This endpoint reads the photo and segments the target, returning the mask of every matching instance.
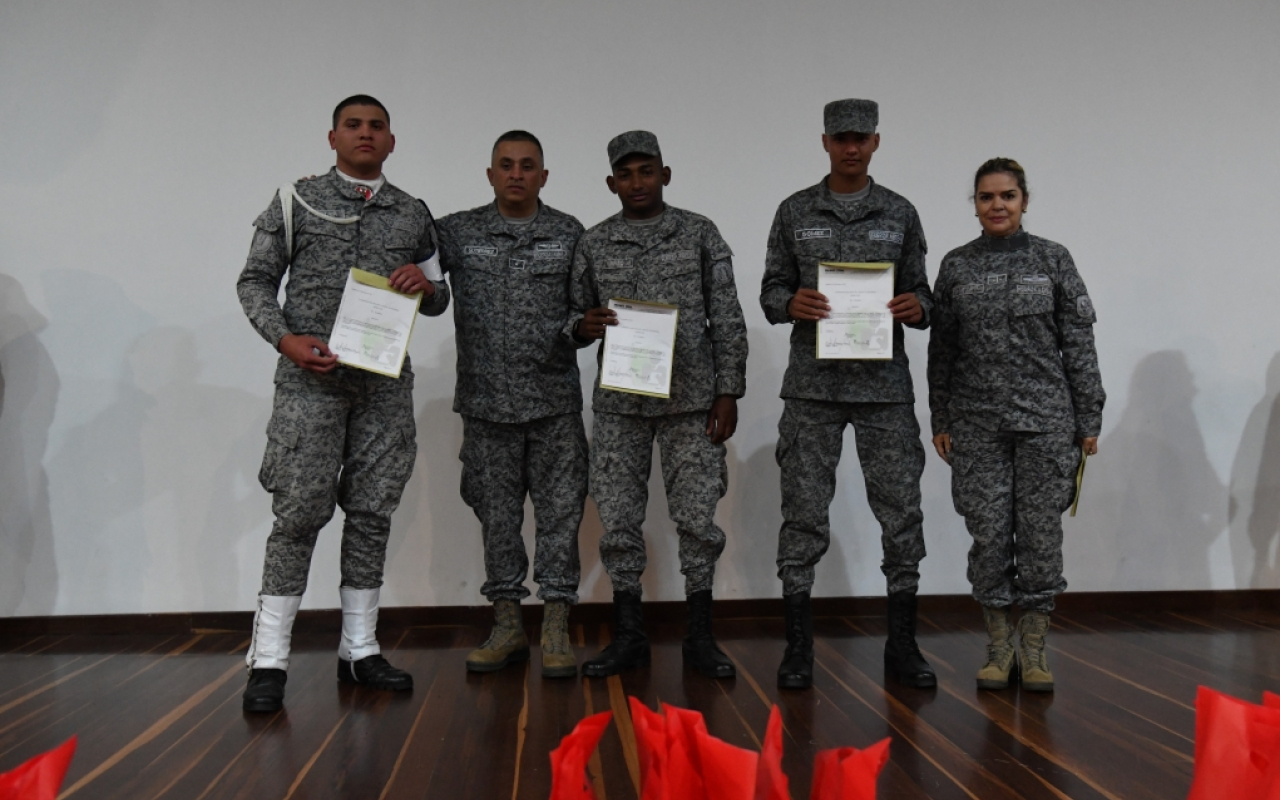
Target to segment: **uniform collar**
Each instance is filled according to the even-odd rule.
[[[1010,252],[1028,249],[1030,245],[1029,237],[1024,228],[1020,228],[1016,233],[1008,237],[998,238],[989,236],[984,233],[979,240],[987,251],[996,252]]]
[[[679,228],[681,221],[681,211],[666,203],[662,220],[658,225],[650,227],[640,227],[628,225],[621,210],[610,219],[609,240],[617,242],[629,242],[648,247],[667,238]]]
[[[846,223],[866,216],[883,208],[885,190],[876,183],[872,177],[868,176],[870,190],[863,200],[853,203],[843,203],[835,198],[827,183],[828,179],[825,175],[814,188],[816,195],[815,207],[822,210],[829,211]]]
[[[538,206],[537,216],[530,224],[523,226],[510,225],[499,211],[496,199],[485,207],[484,218],[484,223],[488,233],[492,235],[509,235],[518,239],[527,236],[531,238],[545,238],[545,234],[541,230],[539,225],[546,208],[540,198],[537,202]]]
[[[398,190],[388,180],[372,198],[366,201],[363,195],[354,187],[357,185],[343,179],[338,173],[336,166],[333,166],[326,175],[331,187],[343,198],[365,206],[373,205],[383,207],[396,205]]]

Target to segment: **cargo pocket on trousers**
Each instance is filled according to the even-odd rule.
[[[963,517],[967,516],[970,507],[968,501],[974,493],[971,486],[975,461],[971,456],[959,454],[953,449],[951,457],[953,505],[957,513]]]
[[[459,455],[462,466],[460,482],[460,495],[464,502],[473,509],[477,507],[483,495],[483,460],[479,453],[475,452],[476,448],[464,434],[463,442]]]
[[[259,475],[259,482],[267,492],[272,493],[278,490],[287,476],[291,457],[297,446],[299,435],[298,429],[288,427],[280,423],[273,417],[267,428],[268,441]]]
[[[1076,478],[1082,454],[1079,449],[1071,449],[1056,454],[1050,458],[1062,480],[1063,491],[1062,491],[1059,511],[1064,512],[1069,509],[1075,500],[1076,490]]]
[[[784,416],[779,424],[779,436],[775,452],[775,461],[782,468],[785,459],[795,443],[800,426],[787,418],[784,411]]]

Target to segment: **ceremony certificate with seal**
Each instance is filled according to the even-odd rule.
[[[328,344],[341,364],[396,378],[400,376],[410,337],[422,298],[422,293],[407,295],[391,289],[387,278],[362,270],[352,269],[348,276],[337,317]]]
[[[600,370],[600,387],[609,389],[667,399],[670,395],[671,375],[679,308],[669,305],[620,299],[610,299],[607,306],[617,314],[618,325],[606,327]]]
[[[831,309],[828,317],[817,322],[817,359],[891,360],[893,356],[893,318],[888,306],[894,295],[894,265],[890,263],[854,263],[820,262],[817,290],[826,296]]]

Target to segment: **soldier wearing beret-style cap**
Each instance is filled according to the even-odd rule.
[[[785,403],[776,455],[781,471],[783,524],[780,533],[777,563],[785,600],[787,649],[777,674],[780,688],[807,688],[812,682],[813,647],[810,599],[816,565],[830,544],[829,506],[834,496],[844,426],[853,425],[869,503],[882,528],[882,571],[887,578],[889,634],[884,653],[886,670],[911,686],[936,686],[934,673],[914,642],[919,561],[925,556],[920,487],[925,455],[914,410],[914,391],[903,341],[903,326],[924,330],[929,325],[932,300],[924,260],[926,245],[918,214],[906,199],[874,182],[866,170],[880,143],[878,104],[868,99],[843,99],[825,105],[823,146],[830,160],[830,173],[815,185],[794,194],[781,204],[770,229],[760,303],[771,324],[792,324],[790,358],[781,393]],[[831,311],[826,297],[815,290],[821,262],[893,262],[895,295],[887,309],[893,317],[893,344],[891,360],[817,360],[817,323]]]

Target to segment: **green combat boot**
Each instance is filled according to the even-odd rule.
[[[1014,632],[1008,608],[995,608],[983,606],[984,621],[989,637],[986,660],[977,676],[977,688],[990,690],[1008,688],[1014,664],[1016,650],[1013,639]]]
[[[569,603],[562,601],[547,601],[544,606],[541,640],[542,668],[541,673],[543,678],[571,678],[577,675],[576,659],[569,640],[568,629]]]
[[[1028,611],[1023,614],[1018,623],[1017,630],[1020,640],[1018,647],[1018,657],[1021,683],[1024,690],[1036,692],[1052,692],[1054,688],[1054,678],[1048,667],[1045,651],[1045,638],[1050,626],[1050,618],[1048,613],[1041,611]]]
[[[494,602],[495,623],[490,635],[480,648],[472,651],[466,659],[466,670],[473,672],[488,672],[500,670],[509,664],[526,661],[529,657],[529,644],[522,625],[519,603],[515,600],[501,599]]]

